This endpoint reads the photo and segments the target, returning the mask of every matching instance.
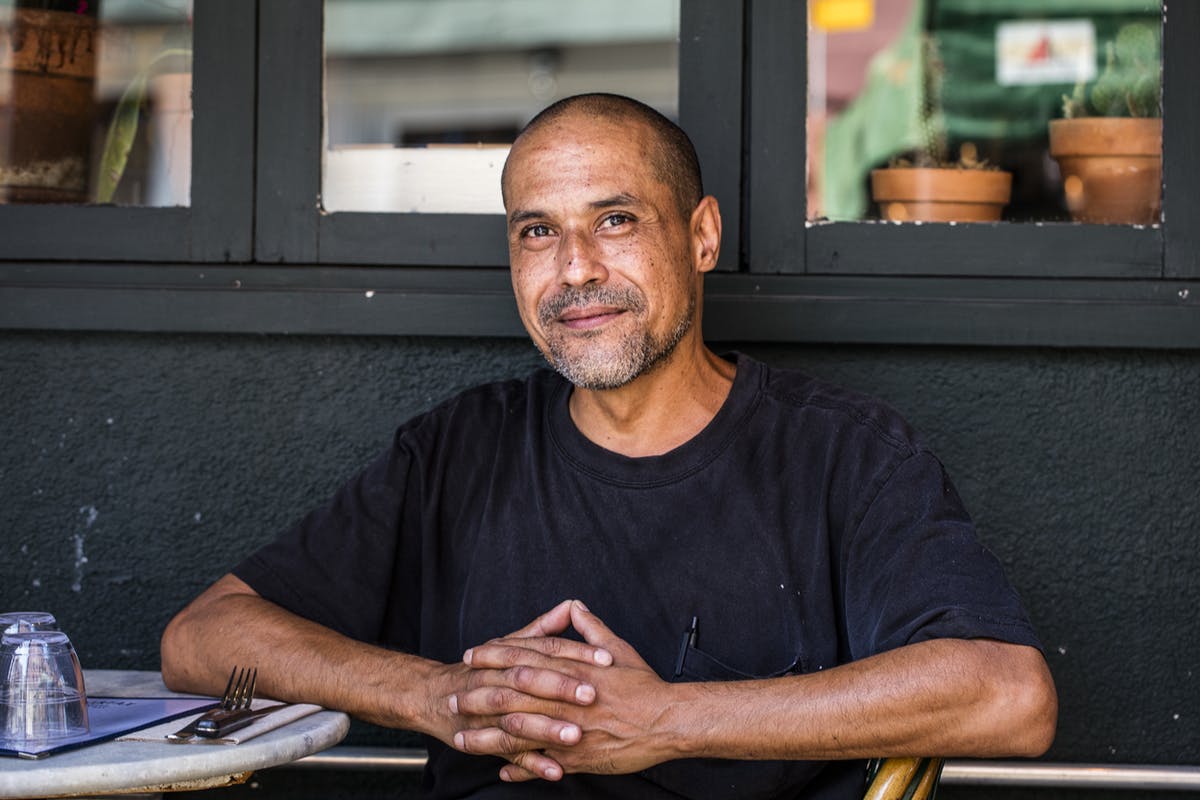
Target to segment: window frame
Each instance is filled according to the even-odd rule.
[[[239,0],[199,0],[193,18],[193,108],[191,201],[188,207],[132,207],[109,205],[0,205],[0,259],[175,262],[225,262],[250,260],[252,252],[254,85],[244,80],[252,71],[257,46],[254,8]]]
[[[749,145],[753,153],[747,195],[777,198],[769,207],[757,210],[749,223],[747,271],[765,274],[927,276],[965,277],[1127,279],[1200,278],[1195,252],[1197,235],[1171,220],[1192,220],[1200,205],[1194,181],[1199,172],[1185,144],[1200,134],[1197,93],[1187,91],[1188,77],[1200,64],[1192,43],[1200,33],[1200,15],[1193,4],[1176,4],[1164,29],[1163,110],[1164,124],[1164,175],[1183,179],[1164,181],[1165,222],[1157,226],[1094,225],[1047,223],[900,224],[879,222],[806,222],[806,141],[792,132],[804,129],[807,108],[792,101],[794,85],[770,78],[781,74],[806,75],[806,36],[808,5],[781,0],[754,0],[751,20]]]
[[[1066,225],[903,226],[855,223],[821,226],[802,223],[792,209],[804,209],[804,113],[794,88],[804,82],[804,4],[783,0],[689,0],[682,5],[680,112],[701,153],[709,188],[722,195],[725,234],[721,270],[705,279],[705,334],[713,341],[941,345],[1200,348],[1200,232],[1186,226],[1200,207],[1200,163],[1187,161],[1188,146],[1200,131],[1200,96],[1187,87],[1199,63],[1200,3],[1172,4],[1164,36],[1164,226],[1152,229]],[[202,121],[215,140],[230,142],[232,161],[252,161],[255,179],[224,199],[243,211],[222,222],[243,230],[255,225],[252,256],[190,242],[156,258],[137,239],[185,239],[192,231],[163,223],[173,210],[57,207],[38,224],[57,230],[94,216],[86,231],[111,238],[73,248],[42,238],[16,255],[0,252],[0,329],[523,337],[507,277],[493,248],[503,244],[502,230],[473,218],[464,232],[453,215],[325,214],[319,211],[320,119],[320,0],[197,0],[198,72],[236,97],[257,94],[257,111],[234,118],[230,127]],[[257,13],[258,61],[237,50],[235,62],[218,69],[199,45],[245,23],[245,8]],[[1003,265],[1015,278],[976,270],[978,242],[1003,245]],[[0,240],[28,233],[16,207],[0,209]],[[246,123],[257,123],[256,155],[236,145]],[[196,149],[197,178],[221,151]],[[849,266],[860,258],[873,268],[830,270],[835,255]],[[197,120],[208,104],[198,83]],[[194,263],[198,252],[229,263]],[[468,243],[443,242],[448,229]],[[100,223],[110,213],[114,230]],[[216,169],[237,174],[235,164]]]
[[[256,213],[256,251],[259,261],[420,267],[507,268],[506,224],[502,214],[327,212],[320,208],[323,123],[323,3],[319,0],[260,0],[261,59],[259,73],[259,185],[276,187],[261,194]],[[738,239],[740,163],[729,164],[725,154],[740,152],[741,32],[742,11],[737,4],[712,0],[694,0],[681,4],[679,113],[684,126],[696,131],[695,142],[706,175],[707,189],[719,197],[733,224],[726,234]],[[722,268],[736,269],[736,248],[725,255]],[[724,38],[724,48],[706,48],[709,39]]]

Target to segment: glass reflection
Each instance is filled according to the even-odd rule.
[[[498,177],[512,139],[529,118],[556,99],[585,91],[610,91],[632,96],[677,119],[679,0],[616,0],[603,5],[577,0],[325,0],[325,138],[322,204],[329,211],[502,213]]]
[[[808,220],[951,220],[1066,221],[1154,224],[1161,220],[1161,1],[999,0],[811,0],[809,25],[808,148]],[[1065,116],[1113,120],[1093,127],[1122,130],[1107,137],[1123,143],[1141,142],[1132,168],[1127,161],[1081,164],[1078,152],[1059,153],[1067,144],[1057,129],[1078,127]],[[1132,194],[1135,182],[1147,193],[1130,210],[1094,213],[1084,210],[1115,182],[1119,194]],[[1136,181],[1116,180],[1118,172],[1138,171]],[[1083,149],[1096,150],[1098,139],[1091,137]],[[1088,156],[1111,157],[1108,149]],[[990,203],[989,216],[976,216]],[[1135,95],[1134,103],[1114,102]],[[944,202],[960,204],[946,211]]]
[[[191,161],[191,1],[187,0],[0,0],[0,203],[107,203],[162,206],[189,205]]]

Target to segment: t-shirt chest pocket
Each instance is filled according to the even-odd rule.
[[[775,617],[775,625],[767,621],[774,615],[748,612],[742,625],[705,623],[698,615],[694,641],[687,630],[682,633],[672,681],[680,682],[747,681],[782,677],[802,673],[821,666],[810,657],[826,649],[822,644],[803,641],[803,625],[800,620]],[[795,761],[740,761],[717,759],[689,759],[661,764],[643,771],[640,776],[682,797],[709,800],[749,800],[793,795],[820,771],[822,763]]]
[[[672,657],[672,671],[663,676],[675,681],[731,681],[773,678],[816,671],[834,665],[838,643],[825,637],[806,636],[807,629],[830,630],[827,625],[813,625],[811,609],[805,609],[796,597],[791,600],[753,606],[748,603],[709,608],[707,617],[702,612],[695,614],[695,628],[682,630]]]
[[[738,667],[705,651],[701,646],[690,644],[681,648],[681,658],[677,666],[679,674],[674,679],[680,681],[729,681],[771,678],[801,672],[801,644],[797,641],[790,643],[781,643],[782,647],[765,656],[759,653],[752,667]],[[747,673],[748,668],[756,671]]]

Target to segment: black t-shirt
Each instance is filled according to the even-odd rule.
[[[567,410],[571,386],[551,371],[467,391],[401,426],[391,447],[331,500],[233,570],[265,598],[349,636],[445,662],[458,661],[466,648],[517,629],[564,598],[580,598],[666,680],[742,679],[818,671],[921,640],[983,637],[1039,646],[1021,605],[994,558],[982,545],[942,466],[901,418],[883,403],[736,355],[737,373],[728,399],[708,426],[687,443],[659,457],[629,458],[600,448],[577,431]],[[561,783],[500,784],[498,759],[466,756],[431,739],[426,783],[431,797],[791,797],[850,798],[863,793],[862,763],[676,761],[630,776],[568,776]],[[687,651],[681,678],[674,677],[682,636],[694,616],[698,621],[697,645]]]

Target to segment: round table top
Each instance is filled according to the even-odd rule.
[[[166,742],[109,741],[59,753],[35,761],[5,757],[0,765],[0,798],[39,798],[69,795],[190,790],[210,788],[242,782],[253,771],[294,761],[337,744],[349,730],[349,717],[342,712],[320,711],[236,745],[179,745]],[[122,697],[179,697],[165,687],[158,672],[102,670],[86,670],[85,679],[90,695]]]

